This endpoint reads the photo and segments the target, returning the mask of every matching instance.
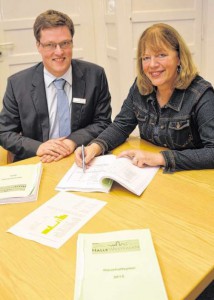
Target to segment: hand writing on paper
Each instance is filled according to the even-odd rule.
[[[94,157],[100,155],[102,153],[102,149],[98,144],[94,143],[92,143],[92,144],[86,147],[84,147],[85,161],[85,167],[87,168],[90,164]],[[81,167],[83,166],[82,152],[82,148],[80,147],[79,147],[75,150],[74,155],[75,153],[75,161],[78,166]]]

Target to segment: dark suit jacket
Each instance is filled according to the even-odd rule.
[[[43,63],[39,64],[13,75],[8,78],[8,82],[3,102],[3,108],[0,114],[0,145],[15,154],[15,160],[18,160],[30,157],[35,156],[39,145],[49,139],[49,120],[48,109],[45,90],[43,68]],[[94,64],[88,62],[72,59],[72,98],[82,98],[86,99],[86,104],[72,103],[71,129],[72,133],[68,138],[77,143],[77,145],[88,144],[91,140],[99,135],[111,122],[111,114],[110,95],[107,80],[103,68]]]

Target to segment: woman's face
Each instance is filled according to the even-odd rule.
[[[179,59],[177,51],[164,47],[162,49],[156,52],[152,51],[150,48],[146,48],[145,52],[142,56],[142,64],[143,70],[145,74],[150,80],[152,83],[152,85],[156,86],[159,90],[162,89],[170,89],[174,88],[174,83],[178,75],[177,70],[178,65],[180,65],[180,59]]]

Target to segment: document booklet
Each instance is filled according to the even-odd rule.
[[[94,234],[79,234],[77,244],[77,257],[75,283],[74,300],[110,300],[139,300],[143,299],[150,300],[168,300],[158,262],[149,229],[141,229],[139,230],[128,230]]]
[[[72,191],[95,192],[109,192],[111,188],[113,181],[115,181],[136,195],[140,196],[145,189],[158,171],[159,167],[148,167],[140,168],[132,164],[131,160],[127,158],[118,158],[114,155],[110,154],[111,155],[106,155],[97,157],[93,160],[91,166],[83,172],[83,168],[78,167],[75,162],[56,187],[56,190],[61,191]]]
[[[36,163],[38,164],[20,165],[14,166],[10,165],[6,166],[0,166],[0,204],[16,203],[23,202],[28,202],[37,200],[39,187],[42,171],[42,163]]]

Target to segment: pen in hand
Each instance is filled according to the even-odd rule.
[[[81,150],[82,148],[82,164],[83,172],[85,173],[86,166],[85,165],[85,151],[84,146],[83,144]]]

